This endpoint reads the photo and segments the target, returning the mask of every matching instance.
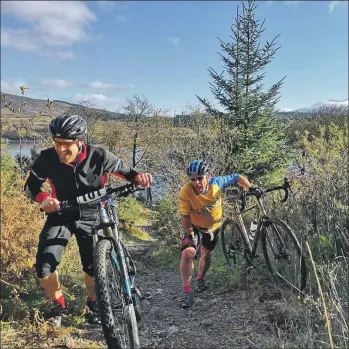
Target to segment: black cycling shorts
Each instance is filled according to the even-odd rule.
[[[49,217],[45,223],[39,237],[38,249],[36,257],[36,262],[35,266],[37,275],[40,279],[48,276],[55,271],[57,267],[60,263],[63,252],[73,234],[75,235],[79,249],[80,257],[83,269],[88,275],[93,276],[93,240],[91,232],[94,220],[86,221],[78,221],[66,223],[56,218],[51,218]]]
[[[211,242],[210,238],[211,238],[210,234],[206,233],[202,233],[197,227],[193,226],[194,233],[193,244],[195,246],[190,245],[186,246],[183,246],[182,249],[183,250],[188,247],[195,247],[197,249],[200,242],[202,241],[202,246],[211,251],[213,251],[217,244],[219,236],[220,228],[217,229],[213,232],[214,238]]]

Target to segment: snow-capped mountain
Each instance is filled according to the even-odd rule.
[[[348,108],[348,99],[344,99],[346,100],[330,100],[322,102],[319,102],[308,107],[303,108],[294,110],[291,112],[304,113],[312,112],[318,109],[327,108],[337,107],[340,108]]]

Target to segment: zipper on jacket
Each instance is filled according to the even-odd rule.
[[[77,195],[78,193],[78,182],[76,178],[76,170],[77,166],[81,163],[77,162],[74,166],[73,168],[74,174],[74,178],[76,185],[77,191]],[[82,218],[81,210],[80,208],[80,204],[78,204],[79,209],[80,219]]]

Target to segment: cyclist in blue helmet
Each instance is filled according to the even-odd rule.
[[[191,286],[191,281],[194,268],[194,258],[196,254],[199,241],[202,240],[202,250],[199,265],[198,273],[196,276],[196,292],[202,292],[207,288],[204,277],[211,264],[211,256],[218,240],[218,236],[222,222],[222,194],[226,188],[237,184],[247,190],[252,188],[247,178],[239,174],[230,174],[222,176],[211,176],[210,171],[210,167],[205,160],[194,160],[189,165],[186,170],[189,180],[181,189],[179,193],[179,206],[182,224],[185,232],[182,237],[182,243],[181,248],[182,252],[180,268],[184,292],[181,301],[181,308],[190,308],[194,302],[193,292]]]

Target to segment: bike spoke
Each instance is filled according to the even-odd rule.
[[[244,262],[245,258],[246,244],[243,238],[242,234],[240,230],[235,222],[230,220],[226,220],[223,224],[221,233],[222,245],[222,249],[229,268],[232,271],[234,271],[236,267]]]
[[[306,283],[305,268],[305,261],[298,241],[294,234],[285,223],[277,219],[271,218],[264,228],[264,253],[267,265],[272,274],[294,290],[301,291],[304,289]]]

